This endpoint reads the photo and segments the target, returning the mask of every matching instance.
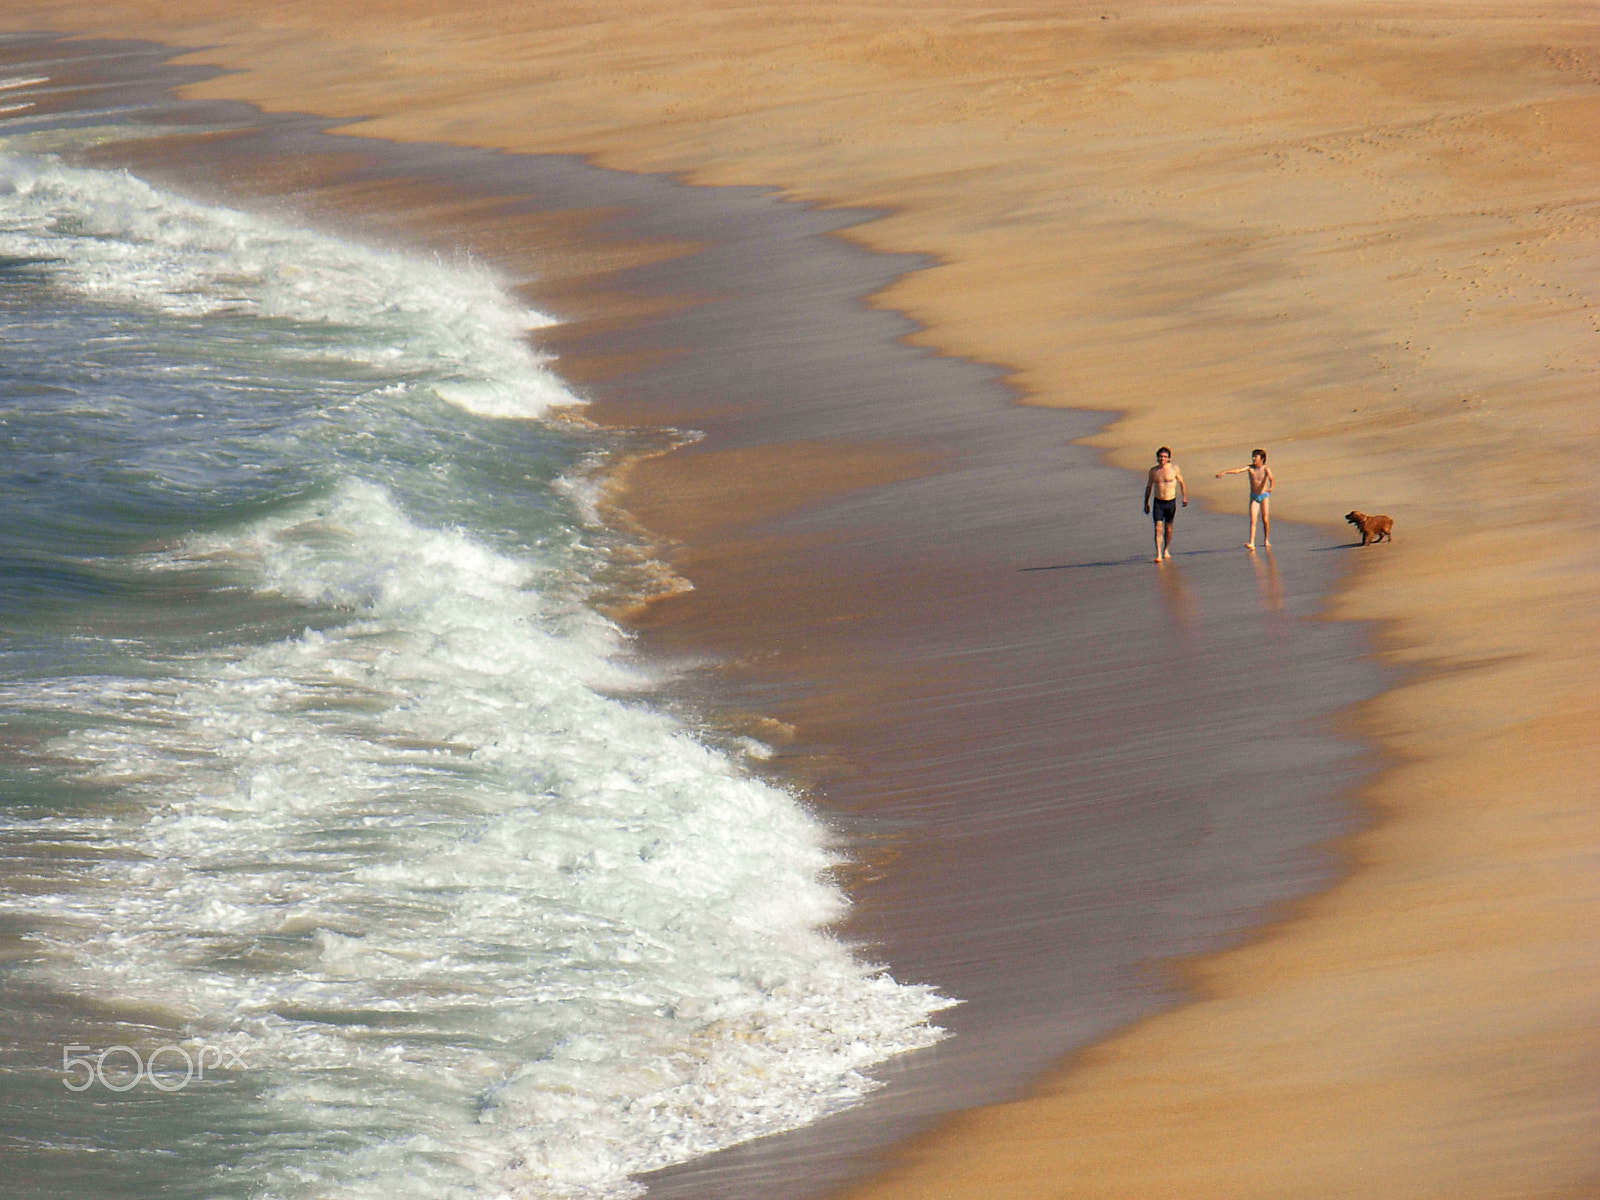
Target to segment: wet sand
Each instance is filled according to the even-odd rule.
[[[640,468],[622,501],[661,536],[685,538],[678,562],[699,588],[641,618],[657,653],[723,655],[715,687],[799,731],[795,765],[881,846],[881,874],[854,889],[902,977],[951,978],[969,1026],[928,1059],[967,1053],[1018,996],[1038,1000],[986,1062],[1068,1051],[1168,996],[1147,964],[1213,945],[1225,926],[1316,880],[1315,839],[1339,830],[1339,809],[1302,814],[1266,856],[1221,854],[1229,827],[1272,839],[1285,786],[1348,784],[1337,749],[1314,762],[1282,733],[1281,714],[1348,703],[1362,688],[1323,687],[1352,656],[1301,619],[1339,560],[1356,562],[1335,613],[1381,624],[1383,656],[1405,676],[1347,718],[1390,764],[1356,796],[1378,820],[1339,843],[1343,879],[1249,943],[1184,964],[1190,1000],[1078,1054],[1030,1096],[949,1119],[865,1190],[899,1195],[1565,1195],[1593,1189],[1595,912],[1593,527],[1566,470],[1543,470],[1552,446],[1586,462],[1595,439],[1593,262],[1600,51],[1583,7],[1504,16],[1487,6],[962,11],[704,6],[659,17],[626,5],[483,21],[326,5],[276,5],[268,25],[214,8],[39,5],[37,24],[212,42],[205,59],[253,69],[202,91],[339,115],[384,113],[363,131],[521,150],[584,151],[615,167],[682,170],[700,182],[780,185],[795,196],[892,210],[848,235],[879,248],[936,256],[876,296],[924,325],[878,333],[999,365],[1030,404],[1121,412],[1115,423],[1016,409],[983,370],[904,426],[891,399],[720,385],[685,416],[713,436]],[[1068,439],[1138,469],[1157,440],[1174,445],[1198,494],[1236,515],[1182,517],[1179,569],[1136,568],[1147,526],[1062,519],[1138,489]],[[1331,526],[1351,506],[1396,516],[1397,543],[1357,553],[1285,526],[1272,571],[1221,550],[1242,535],[1239,488],[1209,479],[1256,443],[1273,448],[1276,516]],[[596,413],[654,424],[697,384],[661,382],[686,337],[668,314],[643,339],[617,324],[592,344]],[[752,528],[721,521],[743,480],[770,501],[786,462],[810,482],[821,462],[845,468]],[[977,810],[939,807],[951,783],[1019,798],[999,845]],[[1165,699],[1178,688],[1196,705],[1164,726],[1156,703],[1098,727],[1078,722],[1127,695]],[[929,932],[920,887],[942,876],[976,886]],[[726,1186],[749,1193],[782,1168],[759,1152]],[[948,1097],[953,1105],[1006,1096],[1016,1075]],[[605,395],[608,361],[637,383]],[[692,287],[692,257],[658,263]],[[796,689],[818,678],[836,681],[810,703]],[[1166,783],[1202,789],[1192,813]]]

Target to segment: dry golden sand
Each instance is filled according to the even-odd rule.
[[[615,168],[680,171],[693,182],[775,184],[796,197],[892,210],[851,235],[875,247],[936,254],[943,266],[905,278],[880,299],[922,321],[927,345],[1009,367],[1032,403],[1122,410],[1098,442],[1117,464],[1141,469],[1157,441],[1170,443],[1203,498],[1238,506],[1242,485],[1210,474],[1270,446],[1279,517],[1334,523],[1350,507],[1396,516],[1396,543],[1363,552],[1335,613],[1381,622],[1381,648],[1406,677],[1352,718],[1393,764],[1365,790],[1379,822],[1346,845],[1350,875],[1249,944],[1191,965],[1197,1000],[1096,1046],[1023,1101],[964,1114],[915,1146],[863,1196],[1446,1197],[1594,1195],[1600,1187],[1600,688],[1595,488],[1600,227],[1600,29],[1594,4],[1083,4],[1026,0],[996,6],[611,0],[476,7],[453,0],[280,0],[260,7],[216,0],[10,0],[6,24],[207,46],[195,59],[245,69],[199,89],[276,108],[373,117],[360,132],[519,150],[581,152]]]

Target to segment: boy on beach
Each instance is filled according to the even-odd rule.
[[[1158,563],[1171,558],[1172,523],[1175,518],[1180,492],[1183,506],[1187,507],[1187,490],[1181,472],[1173,462],[1170,448],[1163,446],[1156,451],[1156,464],[1149,470],[1144,496],[1144,512],[1153,515],[1155,554],[1153,561]],[[1152,509],[1152,492],[1154,496],[1154,509]]]
[[[1255,530],[1258,511],[1261,519],[1264,547],[1270,548],[1270,529],[1269,502],[1274,480],[1271,470],[1266,466],[1267,452],[1259,448],[1252,451],[1251,465],[1224,470],[1217,473],[1216,478],[1248,471],[1250,485],[1249,506],[1249,538],[1245,548],[1255,551]]]

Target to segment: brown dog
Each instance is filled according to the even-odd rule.
[[[1393,519],[1385,515],[1368,515],[1354,510],[1346,515],[1345,520],[1361,531],[1361,545],[1386,539],[1392,541]]]

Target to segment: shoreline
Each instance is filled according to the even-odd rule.
[[[995,816],[1020,806],[1002,790],[976,790],[970,781],[955,788],[928,773],[903,747],[897,759],[878,761],[881,726],[863,734],[856,727],[882,697],[851,696],[861,633],[854,631],[830,651],[780,668],[757,661],[774,655],[767,641],[774,628],[793,623],[792,606],[732,615],[714,602],[708,619],[698,595],[669,595],[634,614],[633,626],[651,643],[646,655],[667,662],[704,659],[709,648],[714,662],[680,679],[680,698],[734,734],[753,720],[749,732],[781,746],[773,767],[789,783],[802,782],[856,861],[845,868],[856,910],[840,933],[898,970],[914,949],[913,981],[928,981],[964,995],[965,1009],[945,1024],[958,1030],[955,1043],[893,1061],[879,1072],[890,1086],[861,1105],[786,1135],[779,1134],[668,1169],[649,1177],[652,1195],[746,1195],[757,1186],[765,1193],[811,1197],[873,1169],[887,1144],[925,1127],[934,1114],[1011,1095],[1057,1053],[1171,1001],[1172,987],[1146,977],[1149,957],[1160,959],[1232,936],[1266,904],[1293,893],[1321,871],[1312,847],[1338,819],[1322,806],[1279,824],[1277,853],[1235,829],[1229,837],[1208,835],[1241,877],[1221,886],[1186,864],[1183,832],[1135,804],[1123,832],[1077,811],[1059,817],[1073,886],[1098,897],[1087,904],[1068,900],[1069,922],[1053,934],[1016,899],[985,881],[1014,869],[1019,839],[1039,833],[1037,817],[1018,822]],[[645,523],[671,533],[704,595],[741,592],[755,579],[771,597],[793,592],[799,564],[756,571],[730,564],[707,565],[720,547],[744,559],[751,544],[781,555],[792,539],[763,525],[823,520],[843,529],[855,520],[849,511],[830,518],[829,505],[857,503],[899,485],[922,488],[973,454],[1003,463],[1007,476],[1018,475],[1019,456],[1038,455],[1040,436],[1090,432],[1102,419],[1096,414],[1063,415],[1020,410],[1009,391],[994,384],[992,368],[930,359],[898,344],[911,326],[896,314],[862,315],[859,300],[906,270],[926,268],[914,259],[865,254],[832,238],[839,225],[871,214],[816,213],[746,190],[704,192],[671,183],[611,176],[575,164],[489,162],[487,176],[502,183],[519,181],[543,197],[536,224],[584,228],[582,217],[547,211],[555,194],[593,198],[594,189],[651,197],[642,207],[635,202],[602,209],[630,214],[608,220],[606,232],[671,231],[666,252],[650,252],[648,239],[627,241],[632,263],[613,282],[626,281],[628,296],[642,297],[648,315],[619,323],[603,311],[557,329],[565,365],[588,375],[594,406],[611,408],[610,419],[632,430],[684,413],[690,396],[719,396],[722,409],[703,407],[701,440],[668,453],[633,458],[627,475],[656,477],[624,490],[654,499]],[[176,174],[192,187],[238,189],[241,181],[294,180],[289,194],[338,214],[347,189],[364,202],[384,197],[384,209],[365,218],[393,232],[423,212],[423,244],[439,236],[438,213],[497,211],[507,200],[451,196],[430,182],[447,163],[448,179],[485,185],[484,164],[472,151],[359,143],[353,156],[319,134],[315,118],[278,119],[257,129],[246,114],[232,114],[246,129],[223,139],[183,133],[90,154]],[[1162,849],[1176,883],[1162,883],[1153,898],[1120,897],[1123,884],[1113,868],[1093,865],[1090,857],[1107,837],[1180,841]],[[739,348],[743,343],[768,347],[758,354],[768,370],[813,380],[803,413],[793,412],[793,395],[764,415],[739,400],[739,374],[753,365]],[[914,707],[898,720],[906,729],[940,706],[917,693],[951,681],[917,676],[914,662],[893,664],[886,689],[882,658],[874,660],[874,688]],[[1211,623],[1196,618],[1194,593],[1174,565],[1166,578],[1180,588],[1150,593],[1183,643]],[[935,718],[933,732],[917,733],[917,745],[939,746],[947,762],[989,753],[982,737]],[[986,944],[1024,932],[1036,949],[1040,936],[1051,936],[1064,963],[1042,975],[1016,947],[998,952]],[[924,600],[969,602],[971,569],[942,556],[945,584],[924,583]],[[1014,520],[1008,508],[1037,518],[1039,503],[1013,504],[973,495],[970,484],[960,486],[967,519]],[[949,640],[938,624],[895,617],[886,597],[871,606],[912,640],[897,653],[919,658],[921,639]],[[907,564],[914,574],[927,574],[915,561],[928,552],[928,528],[909,527],[889,540],[903,561],[898,577],[902,597]],[[992,846],[973,857],[971,831],[955,835],[971,862],[959,868],[941,862],[951,837],[941,827],[981,822],[999,826],[981,835]],[[826,635],[858,599],[837,594],[801,616],[800,629]],[[1113,778],[1076,780],[1078,809],[1104,805],[1124,787]],[[857,592],[870,573],[846,551],[844,559],[821,568],[845,593]],[[1015,575],[1138,566],[1133,559],[1024,567]],[[950,792],[930,810],[892,797],[910,787]],[[1034,493],[1062,468],[1054,461],[1021,472]],[[961,915],[975,900],[991,923],[961,936]],[[1096,488],[1118,474],[1095,463],[1075,491]],[[1261,607],[1255,589],[1215,598],[1251,611]],[[1043,764],[1051,777],[1071,768],[1071,759],[1048,751]],[[1180,562],[1206,566],[1217,548],[1180,551]],[[1025,881],[1029,894],[1053,896],[1049,874]],[[772,477],[804,480],[803,495],[769,487]],[[1220,581],[1215,570],[1195,572],[1193,583],[1214,593]],[[917,419],[954,427],[936,435],[908,432]],[[1057,680],[1065,716],[1077,700],[1070,680]],[[1279,595],[1272,606],[1269,627],[1285,621],[1289,597]],[[797,423],[821,421],[828,439],[807,438]],[[670,378],[687,360],[707,363],[675,385]],[[1014,707],[1003,698],[1010,685],[985,685],[999,695],[999,718]],[[815,533],[805,535],[806,569],[815,569]],[[710,291],[719,298],[672,303],[671,296]],[[1060,553],[1059,539],[1034,540],[1038,553]],[[807,279],[798,309],[791,294],[798,270]],[[729,498],[745,506],[741,520],[729,522]],[[897,519],[921,518],[925,496]],[[1067,594],[1104,595],[1104,588],[1079,586]],[[794,724],[765,715],[786,705]],[[1063,1020],[1052,1011],[1060,995],[1070,1014]],[[695,457],[710,452],[717,465],[709,471]],[[995,422],[1025,426],[999,436]],[[1105,909],[1119,928],[1099,928]],[[719,233],[682,238],[685,228]],[[1094,457],[1073,451],[1081,469]],[[850,404],[837,404],[840,389],[849,391]],[[876,398],[863,409],[861,387]],[[1121,603],[1095,605],[1105,616]],[[1015,562],[987,564],[1012,573]],[[624,300],[622,307],[638,310],[641,302]]]
[[[1172,988],[1147,977],[1147,962],[1216,943],[1322,872],[1314,847],[1339,818],[1319,799],[1349,753],[1315,734],[1333,756],[1299,791],[1308,809],[1253,838],[1212,788],[1187,796],[1236,826],[1197,857],[1169,816],[1137,803],[1111,823],[1088,812],[1097,804],[1119,812],[1126,784],[1099,768],[1074,781],[1075,802],[1043,828],[1070,869],[1065,885],[1045,873],[995,890],[1041,821],[1002,816],[1039,807],[1037,782],[1017,797],[939,777],[948,764],[989,755],[992,742],[936,715],[951,684],[994,693],[979,703],[1010,721],[1007,677],[1039,672],[1013,664],[988,684],[918,674],[922,640],[969,636],[973,573],[928,540],[926,487],[948,474],[966,520],[1039,523],[1038,494],[1062,468],[1046,440],[1096,428],[1101,416],[1023,410],[987,367],[931,358],[900,343],[912,326],[896,314],[863,314],[860,300],[921,261],[861,252],[833,237],[840,226],[871,216],[798,207],[748,189],[710,190],[598,171],[566,160],[513,160],[453,147],[326,139],[317,118],[284,116],[261,122],[226,105],[193,109],[236,133],[175,133],[88,154],[223,200],[240,188],[389,239],[504,255],[515,269],[532,228],[578,234],[555,249],[573,273],[553,286],[587,306],[582,318],[544,331],[570,373],[588,380],[592,415],[638,432],[694,411],[703,436],[669,453],[629,456],[630,502],[652,497],[645,524],[670,535],[700,588],[655,600],[632,615],[652,661],[681,664],[672,697],[714,723],[713,737],[749,733],[779,746],[771,768],[789,785],[798,784],[856,861],[842,868],[856,907],[840,934],[911,982],[931,982],[965,997],[954,1042],[885,1065],[886,1089],[830,1118],[649,1175],[651,1195],[815,1196],[873,1170],[887,1146],[947,1110],[1011,1095],[1056,1054],[1171,1000]],[[817,521],[841,533],[855,524],[861,502],[899,516],[897,598],[920,575],[924,601],[957,605],[957,623],[901,619],[886,595],[870,606],[893,627],[864,640],[859,629],[837,636],[871,574],[852,549],[817,559]],[[1145,593],[1185,645],[1212,628],[1195,613],[1196,594],[1257,614],[1280,636],[1290,608],[1322,603],[1320,585],[1282,590],[1269,605],[1210,549],[1179,552],[1196,569],[1188,586],[1175,563],[1164,587]],[[983,550],[984,570],[1032,583],[1136,565],[1140,558],[1027,567],[984,559],[995,551],[1063,552],[1047,521],[1018,544],[1015,532]],[[1172,876],[1149,895],[1124,896],[1116,868],[1092,862],[1100,848],[1132,837],[1151,841],[1134,870]],[[739,380],[752,371],[798,379],[768,411],[754,411]],[[833,582],[833,595],[798,615],[783,599],[804,569]],[[1102,488],[1119,474],[1075,450],[1074,495]],[[1066,885],[1094,901],[1067,898],[1065,923],[1028,915],[1040,901]],[[1075,721],[1077,662],[1068,659],[1050,704]],[[794,553],[793,523],[814,526],[800,538],[806,562],[754,570],[737,562]],[[873,711],[898,694],[899,751],[880,756],[887,731]],[[744,593],[754,581],[766,595],[766,612],[730,611],[713,597]],[[1087,581],[1065,591],[1089,598],[1102,621],[1124,605]],[[1041,764],[1048,791],[1073,760],[1047,749]],[[1043,971],[1025,960],[1049,936],[1061,961]],[[795,632],[836,643],[794,661]],[[1347,670],[1321,671],[1318,685],[1361,689]],[[1210,878],[1202,858],[1232,855],[1227,881]],[[995,499],[981,475],[998,463],[1009,478]],[[975,901],[991,923],[974,930],[961,919]],[[920,747],[938,747],[943,766],[930,777]],[[968,862],[948,864],[949,825]],[[883,497],[897,485],[925,491],[897,503]],[[134,110],[150,102],[148,83],[126,97]],[[874,695],[859,695],[863,649]],[[1103,539],[1105,522],[1088,521],[1078,534]],[[1212,722],[1238,703],[1219,693]],[[918,562],[933,550],[943,583]],[[907,792],[948,792],[930,805]],[[1028,599],[1011,623],[1038,615]],[[986,652],[1012,653],[1004,636]],[[1034,498],[1013,505],[1019,483]],[[1124,646],[1127,629],[1101,640]]]
[[[1506,491],[1550,434],[1585,449],[1593,365],[1577,346],[1593,304],[1565,257],[1537,246],[1582,247],[1594,221],[1571,201],[1594,176],[1594,156],[1574,137],[1595,89],[1565,64],[1590,62],[1570,23],[1483,19],[1459,32],[1440,25],[1442,8],[1408,8],[1405,20],[1431,28],[1430,58],[1408,73],[1402,20],[1320,44],[1305,11],[1274,26],[1265,7],[1250,13],[1313,60],[1355,62],[1357,85],[1319,82],[1347,125],[1378,120],[1382,137],[1288,141],[1286,175],[1340,186],[1366,173],[1423,240],[1368,225],[1348,239],[1304,226],[1269,243],[1252,234],[1230,246],[1218,222],[1122,231],[1170,266],[1131,290],[1129,265],[1105,262],[1085,240],[1066,240],[1101,291],[1047,305],[1073,347],[1066,356],[1043,351],[1046,330],[1019,301],[1060,270],[1023,270],[1014,250],[977,261],[950,251],[939,221],[961,213],[925,183],[920,210],[886,203],[894,187],[865,178],[855,196],[896,214],[853,236],[940,251],[941,280],[910,276],[877,301],[914,315],[944,352],[1019,363],[1018,382],[1035,396],[1074,395],[1082,380],[1120,384],[1128,415],[1088,442],[1133,468],[1152,439],[1204,450],[1180,455],[1197,476],[1219,452],[1217,403],[1180,412],[1162,394],[1229,395],[1240,444],[1268,444],[1301,500],[1279,507],[1280,517],[1342,512],[1341,493],[1375,494],[1399,520],[1396,553],[1366,560],[1335,603],[1336,615],[1385,623],[1388,661],[1428,669],[1366,705],[1361,722],[1397,762],[1366,790],[1383,820],[1348,841],[1357,872],[1254,943],[1193,964],[1203,999],[1137,1026],[1091,1052],[1029,1102],[971,1113],[915,1152],[894,1185],[918,1194],[917,1170],[988,1196],[1054,1179],[1084,1196],[1180,1185],[1187,1195],[1308,1194],[1314,1173],[1327,1195],[1574,1193],[1590,1178],[1590,1069],[1582,1055],[1593,976],[1592,907],[1578,864],[1597,834],[1567,782],[1593,769],[1594,688],[1573,664],[1594,656],[1594,631],[1581,620],[1596,571],[1544,514],[1564,499],[1560,480]],[[784,176],[803,194],[827,173],[815,158],[729,160],[717,127],[690,122],[636,157],[699,153],[726,175]],[[1243,64],[1293,71],[1245,36],[1223,38],[1201,13],[1195,27]],[[1283,264],[1310,269],[1332,298],[1283,322],[1294,276]],[[1518,253],[1493,211],[1512,189],[1536,249]],[[1407,143],[1392,119],[1408,102],[1435,105],[1445,116]],[[1240,182],[1200,155],[1185,175],[1237,198]],[[1394,325],[1440,342],[1384,341],[1383,303],[1411,317]],[[1099,327],[1110,346],[1164,348],[1125,365],[1086,337]],[[1268,349],[1228,375],[1229,357],[1253,332]],[[1517,54],[1469,53],[1497,30]],[[1160,76],[1130,75],[1123,84],[1159,99]],[[1448,65],[1480,87],[1464,110]],[[1195,329],[1157,319],[1182,297]],[[1359,219],[1367,210],[1352,192],[1332,214]],[[1159,213],[1169,196],[1146,174],[1146,201]],[[1567,39],[1542,57],[1537,36],[1548,27]],[[884,44],[883,53],[922,54],[915,38]],[[1330,314],[1340,319],[1313,342],[1301,331]],[[1445,299],[1408,309],[1432,279]],[[1305,385],[1307,399],[1274,403],[1288,385]],[[1529,81],[1532,108],[1503,103]],[[592,125],[556,138],[605,141]],[[1294,201],[1301,185],[1286,177],[1274,195]],[[1484,213],[1471,210],[1485,187],[1497,196]],[[1200,92],[1206,114],[1230,98]],[[966,36],[939,25],[931,40]],[[1489,350],[1466,354],[1469,335]]]

